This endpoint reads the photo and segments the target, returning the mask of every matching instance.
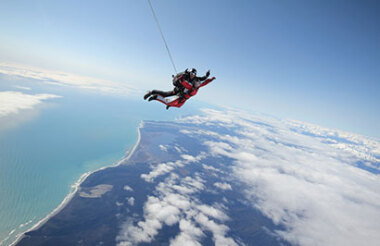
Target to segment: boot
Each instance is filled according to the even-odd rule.
[[[147,91],[147,92],[144,96],[144,100],[146,100],[150,95],[151,97],[152,92],[151,91]]]
[[[157,95],[153,95],[147,100],[150,101],[157,99]]]

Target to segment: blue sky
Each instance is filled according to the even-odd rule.
[[[380,3],[375,1],[177,1],[151,0],[154,6],[178,69],[196,67],[202,74],[209,68],[218,79],[200,91],[198,99],[221,105],[255,110],[287,118],[292,118],[322,125],[379,137],[380,103]],[[173,70],[148,5],[147,1],[21,1],[13,0],[0,2],[0,61],[10,61],[137,85],[143,89],[157,88],[170,89],[170,76]]]

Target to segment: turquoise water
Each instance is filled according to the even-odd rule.
[[[170,120],[193,111],[197,104],[188,107],[183,110],[172,110],[166,111],[162,105],[154,104],[141,100],[132,100],[127,98],[74,91],[64,88],[48,87],[36,84],[32,90],[22,92],[31,94],[42,93],[50,93],[60,95],[64,97],[49,100],[32,110],[24,111],[11,119],[16,123],[12,128],[0,129],[0,243],[7,245],[14,240],[14,236],[32,226],[56,208],[70,191],[72,186],[83,173],[113,164],[122,158],[127,150],[133,147],[137,139],[137,127],[140,121],[145,119],[154,120]],[[16,90],[10,87],[11,82],[4,83],[4,78],[0,77],[0,90]],[[0,124],[5,123],[4,119],[0,119]],[[18,85],[26,81],[17,81]]]

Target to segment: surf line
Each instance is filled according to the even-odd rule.
[[[35,230],[39,229],[40,227],[52,217],[59,213],[72,199],[76,193],[79,189],[80,185],[85,181],[87,177],[96,172],[109,168],[118,166],[127,161],[131,158],[140,143],[141,139],[141,130],[144,126],[144,122],[142,120],[137,127],[138,138],[135,144],[131,150],[126,157],[123,158],[119,161],[112,165],[108,166],[102,167],[96,170],[87,172],[82,175],[81,176],[71,187],[71,191],[55,209],[29,229],[16,235],[15,241],[9,245],[13,246],[17,244],[23,237],[25,233]]]

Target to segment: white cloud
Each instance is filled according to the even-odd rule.
[[[200,242],[199,241],[204,235],[200,228],[196,227],[191,221],[185,219],[181,219],[179,223],[179,227],[181,232],[174,239],[170,241],[170,245],[173,246],[201,246]]]
[[[158,231],[162,228],[163,224],[169,225],[173,225],[179,221],[179,215],[180,211],[177,207],[166,201],[163,201],[156,197],[152,196],[148,196],[147,201],[144,206],[144,221],[140,221],[135,225],[133,225],[132,221],[128,220],[124,225],[119,236],[117,237],[118,245],[129,245],[135,244],[141,242],[151,242],[158,233]]]
[[[175,162],[170,162],[158,164],[149,174],[142,174],[141,177],[142,178],[146,181],[149,182],[153,182],[155,178],[162,175],[170,172],[177,166],[181,166],[183,165],[181,161],[177,161]]]
[[[228,227],[222,224],[219,224],[212,220],[208,218],[205,214],[201,213],[200,213],[195,216],[195,221],[197,221],[204,229],[212,232],[215,245],[232,246],[237,246],[237,243],[231,238],[225,236],[225,235],[229,229]]]
[[[12,91],[4,91],[0,93],[0,117],[6,116],[12,114],[16,114],[23,110],[27,109],[31,109],[42,102],[42,101],[55,98],[59,98],[61,96],[50,94],[37,94],[33,95],[20,92]]]
[[[117,239],[118,245],[135,245],[142,242],[152,242],[159,231],[164,225],[172,225],[179,224],[180,233],[170,240],[170,245],[201,245],[200,241],[205,235],[202,229],[212,233],[215,245],[237,245],[233,239],[225,236],[229,228],[215,220],[224,221],[229,219],[227,215],[219,208],[200,203],[200,201],[193,195],[205,190],[204,181],[197,173],[194,178],[189,176],[181,179],[178,175],[172,173],[165,181],[158,184],[154,193],[158,196],[149,196],[147,201],[144,206],[144,220],[135,222],[128,220],[122,228]],[[186,189],[179,189],[179,187],[186,187]]]
[[[212,166],[204,164],[202,164],[202,167],[207,170],[210,170],[215,172],[219,172],[220,170]]]
[[[28,91],[32,89],[29,87],[16,85],[12,87],[14,87],[14,88],[23,90],[27,90]]]
[[[176,168],[179,167],[183,167],[183,166],[194,162],[198,162],[204,158],[205,156],[205,152],[204,154],[203,152],[198,155],[196,157],[186,154],[180,156],[184,159],[182,160],[178,160],[174,162],[161,163],[155,166],[154,167],[152,171],[151,171],[147,174],[142,174],[141,176],[145,181],[149,182],[153,182],[155,178],[161,176],[170,172]]]
[[[230,184],[224,182],[224,183],[219,182],[215,182],[214,185],[216,187],[222,190],[232,190],[232,188]]]
[[[203,213],[203,214],[221,221],[225,221],[229,219],[227,215],[222,211],[219,209],[215,207],[204,205],[199,205],[198,204],[197,209]]]
[[[130,206],[134,206],[135,200],[135,198],[133,197],[129,197],[127,200],[127,201]]]
[[[163,151],[167,152],[167,146],[161,145],[159,145],[159,148]]]
[[[99,91],[100,92],[125,95],[128,94],[132,94],[132,92],[137,91],[137,88],[131,86],[125,83],[109,81],[107,80],[96,78],[68,73],[60,71],[54,71],[35,67],[18,64],[10,63],[0,62],[0,73],[13,76],[22,76],[20,77],[30,78],[42,81],[47,84],[59,86],[70,86],[79,88],[87,90]]]
[[[189,162],[195,162],[200,161],[203,157],[205,155],[201,154],[203,155],[199,155],[195,157],[187,154],[184,154],[180,156],[182,157],[182,158]]]
[[[182,151],[178,146],[174,146],[174,147],[178,153],[182,153]]]
[[[283,226],[287,229],[275,231],[277,235],[294,244],[305,245],[362,245],[377,245],[380,240],[380,176],[357,167],[357,162],[360,161],[379,171],[379,157],[380,143],[376,140],[355,134],[324,128],[309,124],[278,119],[261,115],[250,115],[241,111],[229,110],[225,112],[214,110],[204,110],[204,116],[190,116],[179,121],[201,125],[203,129],[213,129],[212,126],[225,127],[231,135],[222,134],[212,130],[181,131],[183,133],[195,137],[209,147],[209,153],[215,156],[225,156],[234,160],[232,167],[234,177],[245,184],[244,194],[251,202],[252,206],[258,209],[276,224]],[[216,226],[206,218],[201,213],[195,219],[207,229],[214,231],[214,235],[223,235],[224,226]],[[222,244],[227,245],[229,241]]]
[[[131,186],[125,185],[123,188],[124,190],[129,191],[133,191],[133,188],[129,187]]]
[[[368,161],[379,162],[379,158],[374,157],[380,155],[380,146],[377,140],[373,139],[369,137],[365,137],[355,134],[343,131],[330,129],[312,124],[293,120],[286,121],[286,124],[295,131],[302,134],[311,134],[323,140],[329,140],[331,146],[340,150],[354,154],[358,158],[368,160]],[[342,139],[345,142],[341,142]]]

